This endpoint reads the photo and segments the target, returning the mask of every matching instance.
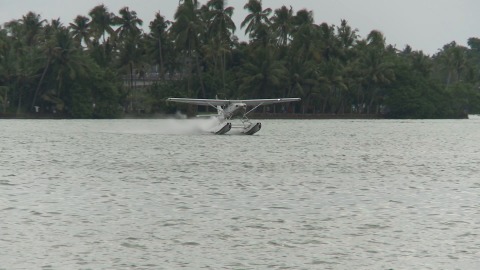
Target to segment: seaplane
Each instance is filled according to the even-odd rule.
[[[204,106],[211,106],[217,110],[217,114],[208,116],[217,120],[213,127],[208,129],[209,132],[219,135],[225,134],[233,128],[237,128],[241,129],[241,133],[248,135],[252,135],[258,132],[261,128],[261,122],[252,122],[246,116],[260,106],[281,103],[286,103],[300,101],[300,98],[288,98],[266,99],[254,99],[236,100],[208,99],[176,98],[167,98],[168,102],[186,103],[188,104]],[[242,125],[232,125],[232,121],[239,119]]]

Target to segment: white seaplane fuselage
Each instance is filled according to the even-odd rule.
[[[261,128],[261,122],[252,123],[247,117],[247,115],[261,105],[266,105],[278,103],[284,103],[297,101],[301,100],[298,98],[268,99],[233,100],[207,99],[174,98],[168,98],[167,101],[192,104],[197,105],[211,106],[217,109],[217,115],[213,116],[217,119],[217,124],[209,130],[211,132],[215,134],[224,134],[228,132],[233,128],[241,128],[243,134],[252,135],[259,131]],[[231,120],[239,118],[242,124],[241,126],[232,126]],[[249,106],[254,108],[247,110]]]
[[[233,103],[224,108],[225,109],[219,108],[216,109],[224,111],[221,113],[219,113],[219,117],[226,119],[240,118],[244,116],[246,113],[247,105],[244,103]]]

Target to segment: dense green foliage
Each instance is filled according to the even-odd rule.
[[[224,0],[211,0],[202,6],[195,0],[182,0],[171,23],[158,13],[146,32],[142,29],[143,21],[127,6],[114,15],[103,5],[95,6],[87,16],[79,15],[67,26],[58,20],[46,21],[32,11],[19,19],[5,23],[0,29],[0,114],[12,115],[31,112],[54,113],[73,118],[106,118],[117,117],[125,112],[171,112],[176,109],[163,101],[170,96],[208,98],[250,98],[301,97],[302,101],[287,108],[290,112],[337,114],[353,113],[362,114],[381,114],[393,118],[444,118],[461,117],[465,112],[480,113],[480,38],[469,38],[467,48],[453,42],[445,45],[434,55],[427,55],[408,46],[401,50],[387,44],[382,33],[373,29],[366,38],[359,37],[358,32],[342,19],[339,26],[314,23],[312,12],[307,10],[296,11],[284,6],[274,10],[262,7],[261,0],[249,0],[244,7],[249,13],[239,27],[250,39],[241,43],[233,33],[238,29],[232,20],[233,8],[227,7]],[[149,82],[147,87],[138,87],[138,81]],[[286,109],[280,105],[272,110]]]

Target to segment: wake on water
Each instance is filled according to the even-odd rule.
[[[220,124],[219,120],[214,117],[209,118],[185,119],[181,120],[177,119],[168,119],[162,124],[160,132],[163,134],[174,134],[178,135],[199,134],[212,134],[212,129]],[[241,130],[235,130],[231,129],[227,134],[242,134]]]
[[[220,123],[216,118],[213,117],[209,118],[181,119],[167,119],[143,120],[137,119],[119,121],[104,127],[103,132],[116,133],[141,134],[151,134],[174,135],[183,135],[206,134],[212,134],[210,130]],[[232,134],[236,132],[228,132]]]
[[[176,134],[180,135],[185,134],[208,134],[212,128],[219,124],[219,121],[213,117],[211,118],[184,119],[169,119],[162,121],[162,125],[159,127],[159,131],[163,134]]]

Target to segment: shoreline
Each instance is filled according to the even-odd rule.
[[[254,113],[249,116],[250,119],[300,119],[307,120],[311,119],[313,120],[317,119],[321,120],[323,119],[327,120],[332,119],[373,119],[385,119],[384,115],[376,114],[303,114],[281,113]]]
[[[264,119],[268,120],[272,119],[285,120],[357,120],[391,119],[397,119],[395,118],[389,118],[379,114],[315,114],[281,113],[251,113],[248,118],[253,120]],[[75,119],[62,114],[27,113],[17,114],[6,114],[0,113],[0,119],[14,119],[22,120],[20,119],[31,120],[64,120]],[[171,119],[197,118],[195,117],[188,117],[182,114],[180,118],[178,114],[148,114],[128,113],[130,114],[125,114],[117,118],[105,118],[108,119]],[[475,115],[468,115],[463,117],[453,118],[446,118],[449,119],[469,119],[469,116],[477,116]],[[99,118],[83,118],[93,120]],[[444,119],[443,117],[438,119]]]
[[[282,113],[251,113],[248,118],[251,119],[296,119],[300,120],[319,119],[326,119],[324,120],[333,119],[385,119],[384,115],[368,114],[304,114]],[[0,119],[10,119],[49,120],[73,119],[62,114],[25,113],[21,114],[6,114],[0,113]],[[120,117],[110,119],[157,119],[178,118],[178,115],[172,114],[138,114],[125,114]],[[85,118],[88,119],[98,119],[96,118]]]

